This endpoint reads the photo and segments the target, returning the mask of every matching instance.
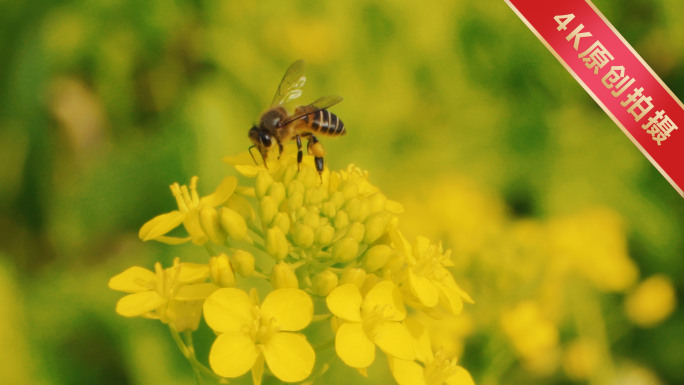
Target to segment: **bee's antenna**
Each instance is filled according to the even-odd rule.
[[[252,152],[252,148],[256,147],[256,145],[253,145],[249,147],[248,150],[250,154],[253,159],[254,163],[257,164],[256,160]]]
[[[255,145],[253,145],[248,148],[248,150],[249,152],[252,157],[255,164],[259,164],[256,161],[256,159],[253,154],[252,149],[253,148],[257,146]],[[264,167],[268,169],[268,167],[265,160],[262,155],[262,158]]]

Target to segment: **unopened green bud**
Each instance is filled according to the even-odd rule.
[[[364,225],[358,222],[354,222],[348,228],[346,236],[349,237],[353,238],[357,243],[362,241],[364,237],[365,229]]]
[[[255,270],[255,260],[254,256],[250,253],[246,251],[242,250],[237,250],[231,257],[234,268],[238,273],[244,277],[248,277],[253,275]]]
[[[333,238],[335,234],[335,231],[333,227],[329,225],[325,225],[318,227],[315,231],[315,241],[318,245],[322,246],[326,246],[331,243]]]
[[[269,196],[265,196],[260,200],[260,204],[258,209],[259,217],[261,221],[264,226],[269,226],[271,223],[278,210],[277,205],[274,198]]]
[[[363,240],[364,243],[369,244],[373,243],[382,236],[385,232],[388,224],[387,215],[384,215],[384,213],[381,213],[370,216],[366,221],[365,224],[366,231]]]
[[[344,211],[338,211],[336,215],[333,223],[336,230],[340,230],[346,228],[349,224],[349,218],[346,212]]]
[[[350,283],[356,285],[359,289],[363,284],[367,275],[365,270],[360,268],[349,268],[344,270],[340,279],[340,285]]]
[[[364,258],[364,267],[370,274],[384,267],[388,262],[392,254],[392,250],[390,246],[386,245],[375,245],[366,251]]]
[[[199,213],[199,217],[200,225],[209,239],[215,244],[219,245],[224,243],[226,239],[226,233],[219,224],[219,217],[218,213],[216,209],[212,207],[203,207]]]
[[[265,171],[258,171],[255,182],[255,191],[256,197],[260,199],[265,196],[270,186],[273,182],[273,179],[269,172]]]
[[[285,188],[283,184],[279,182],[274,182],[269,188],[267,194],[273,198],[276,204],[276,206],[280,206],[280,204],[284,201],[286,193],[285,192]]]
[[[358,243],[353,238],[349,237],[345,237],[336,242],[334,246],[333,245],[332,255],[335,260],[342,262],[347,262],[351,261],[355,259],[358,251]]]
[[[278,227],[274,227],[267,230],[265,244],[266,252],[278,260],[284,259],[287,255],[289,251],[289,244],[282,230]]]
[[[282,230],[285,235],[289,232],[291,224],[289,217],[286,213],[282,212],[278,212],[275,216],[272,223],[273,227],[278,227]]]
[[[236,280],[232,265],[227,255],[222,253],[222,254],[210,258],[209,263],[209,271],[212,282],[221,287],[234,287],[236,284]]]
[[[354,221],[358,220],[360,216],[361,206],[361,201],[357,198],[353,198],[348,201],[347,202],[344,207],[344,210],[348,215],[350,221]]]
[[[294,229],[293,240],[296,245],[305,248],[309,247],[313,244],[314,240],[314,230],[310,227],[306,225],[302,224],[298,224]]]
[[[281,261],[273,267],[271,276],[270,280],[272,285],[275,289],[294,288],[298,288],[298,281],[296,276],[293,270],[286,262]]]
[[[227,233],[230,237],[234,239],[239,240],[247,239],[248,237],[247,225],[243,217],[236,211],[226,207],[222,207],[220,214],[220,223],[222,227]]]
[[[313,293],[320,296],[327,296],[338,284],[338,279],[337,275],[332,272],[328,270],[324,270],[313,277],[311,281],[311,288]]]

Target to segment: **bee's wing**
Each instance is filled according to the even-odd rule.
[[[298,107],[294,115],[281,124],[284,126],[292,122],[305,116],[316,112],[320,110],[328,108],[342,101],[343,99],[342,97],[334,95],[325,96],[318,99],[312,103],[306,106]]]
[[[288,103],[300,97],[302,93],[302,88],[306,82],[305,69],[305,62],[302,60],[298,60],[289,67],[284,76],[273,99],[272,106],[281,105]]]

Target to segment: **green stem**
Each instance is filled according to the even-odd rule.
[[[222,380],[222,378],[209,369],[196,358],[194,347],[192,340],[191,331],[187,331],[184,333],[187,343],[183,340],[178,332],[173,327],[169,325],[170,332],[174,340],[182,353],[190,363],[193,369],[197,383],[200,384],[201,373],[218,381]]]

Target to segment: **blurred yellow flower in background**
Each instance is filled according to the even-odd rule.
[[[653,327],[663,321],[673,312],[677,305],[676,294],[671,279],[664,275],[658,274],[647,278],[638,285],[628,296],[625,301],[625,309],[628,316],[634,323],[642,327]]]

